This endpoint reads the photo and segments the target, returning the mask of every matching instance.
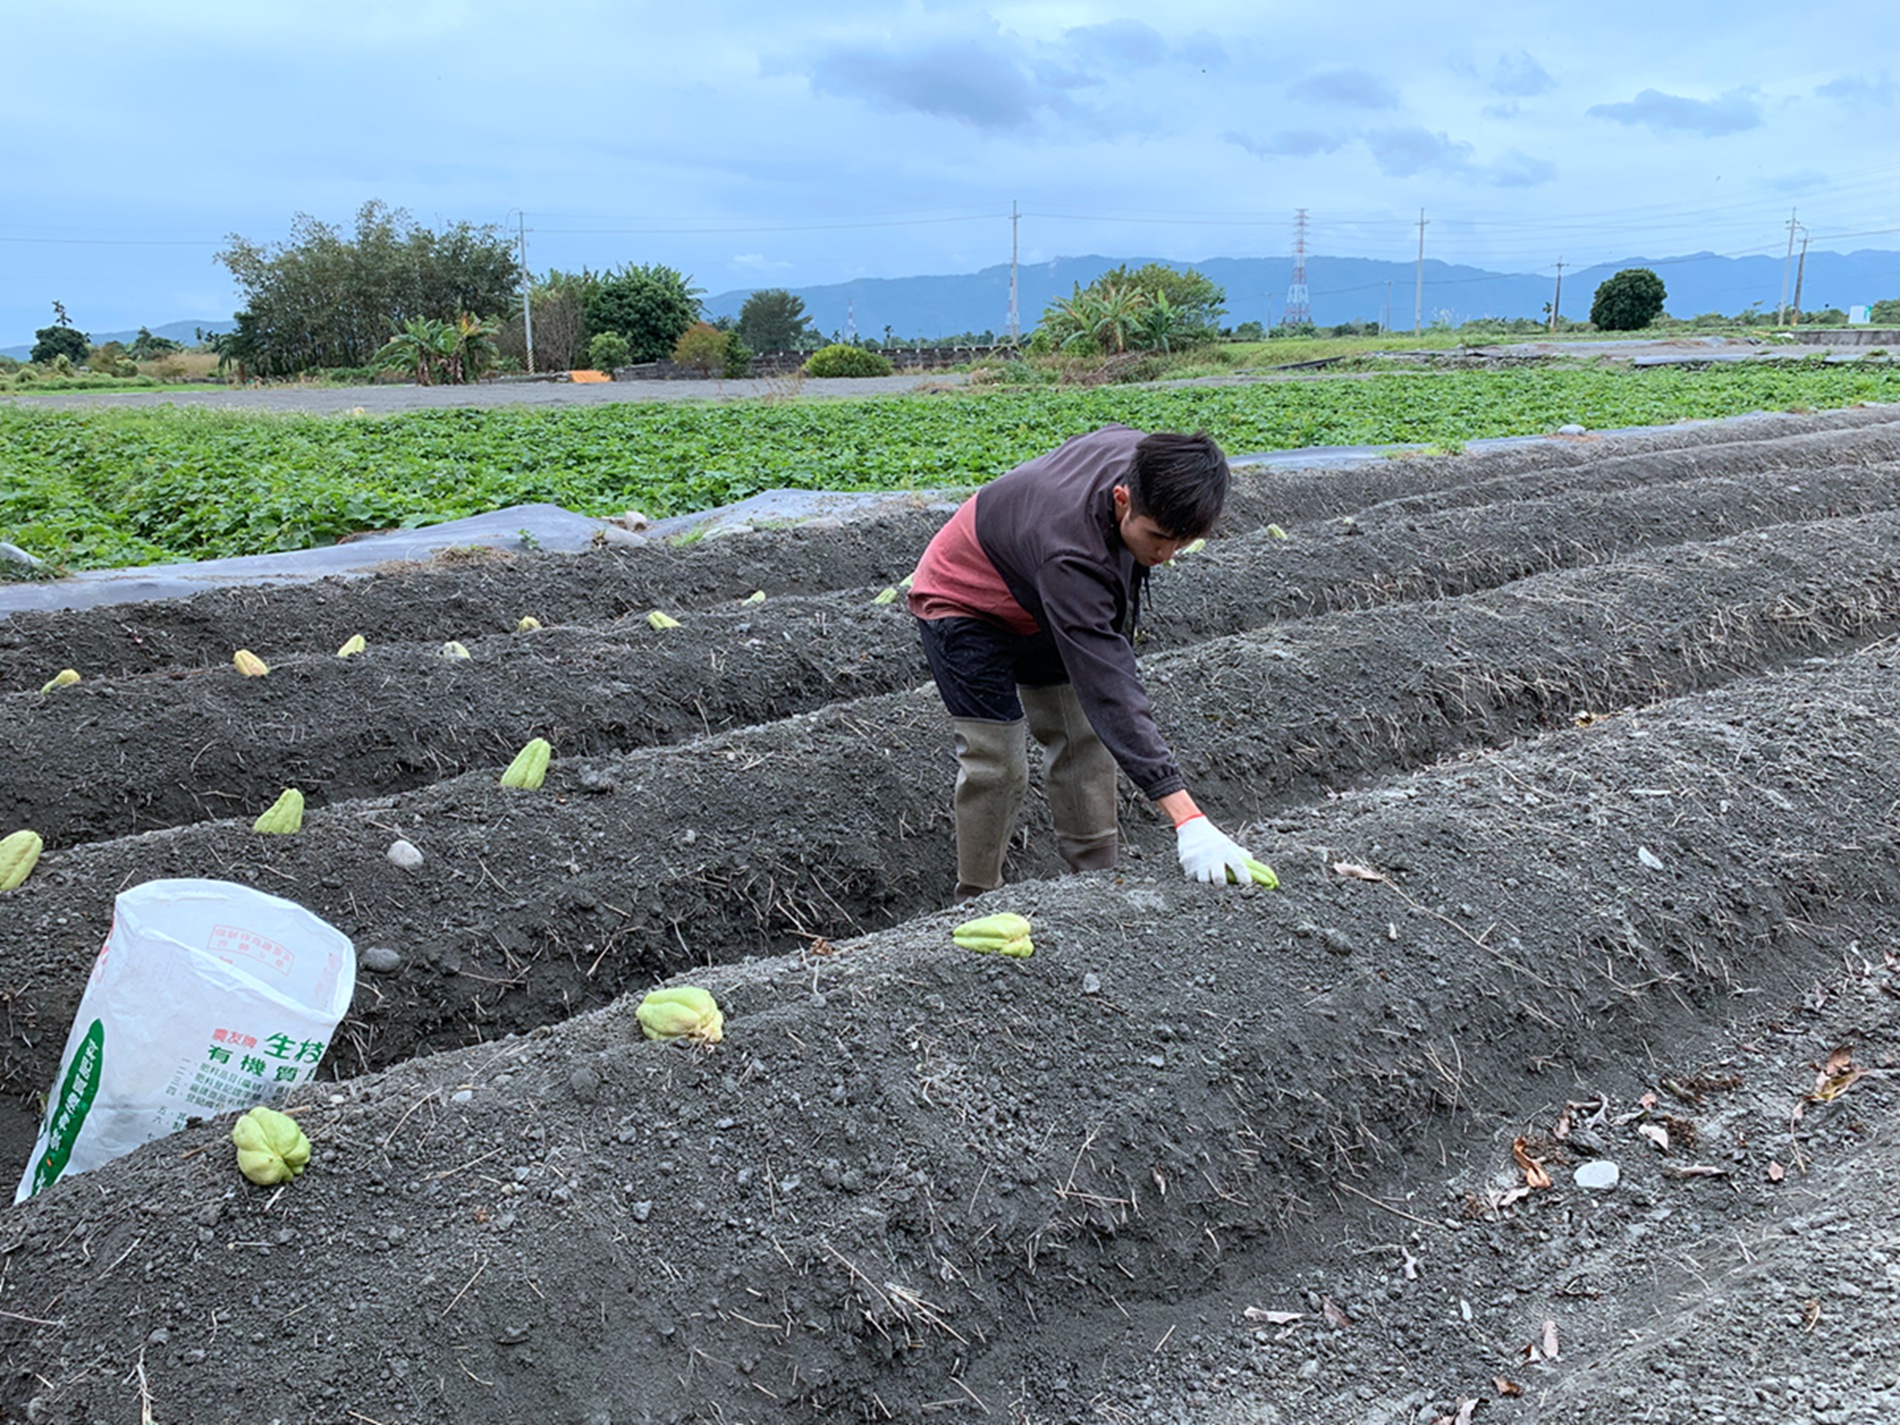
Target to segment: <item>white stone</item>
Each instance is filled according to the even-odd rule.
[[[419,849],[405,839],[398,839],[389,846],[386,854],[389,861],[400,869],[412,871],[420,868],[423,863],[423,856]]]
[[[1596,1190],[1607,1190],[1615,1188],[1620,1180],[1620,1170],[1615,1162],[1604,1159],[1595,1159],[1581,1165],[1575,1170],[1574,1179],[1579,1187]]]

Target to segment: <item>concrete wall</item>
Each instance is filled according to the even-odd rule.
[[[984,347],[945,347],[914,349],[895,349],[881,352],[899,373],[944,370],[986,357],[1008,358],[1015,350],[1007,346]],[[615,369],[614,380],[662,380],[707,379],[695,368],[664,360]],[[749,374],[754,377],[784,376],[800,369],[810,352],[774,352],[755,355],[751,360]]]
[[[1900,330],[1892,327],[1824,327],[1802,326],[1791,329],[1798,344],[1814,346],[1823,345],[1885,347],[1891,350],[1900,349]]]

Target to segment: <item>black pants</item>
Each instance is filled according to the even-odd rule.
[[[1045,631],[1023,636],[972,616],[931,620],[918,620],[919,637],[936,685],[952,718],[1008,723],[1023,720],[1024,712],[1017,691],[1017,686],[1042,687],[1070,682],[1053,639]]]

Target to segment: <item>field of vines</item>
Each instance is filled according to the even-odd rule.
[[[1595,368],[1411,374],[1239,384],[943,392],[869,401],[747,401],[543,409],[459,410],[364,418],[261,415],[170,408],[50,410],[24,400],[0,407],[0,535],[56,569],[106,568],[314,547],[363,530],[424,525],[528,502],[552,502],[583,514],[609,515],[635,507],[656,518],[719,506],[770,488],[881,489],[938,488],[979,483],[1079,432],[1113,421],[1148,429],[1205,429],[1234,454],[1315,446],[1394,444],[1446,448],[1480,437],[1544,434],[1572,422],[1596,430],[1771,410],[1810,410],[1900,399],[1900,372],[1890,367],[1790,362],[1698,371]]]

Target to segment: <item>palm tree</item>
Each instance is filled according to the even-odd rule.
[[[372,358],[372,365],[386,369],[413,368],[417,385],[432,385],[435,376],[455,354],[457,343],[455,328],[431,318],[419,317],[407,321]]]
[[[1091,332],[1103,352],[1118,354],[1127,350],[1132,336],[1139,332],[1143,312],[1150,304],[1149,295],[1143,291],[1125,284],[1105,283],[1095,299]]]
[[[449,380],[454,384],[465,384],[475,380],[495,365],[499,354],[495,339],[498,329],[494,323],[464,312],[446,331],[451,340],[445,365]]]

